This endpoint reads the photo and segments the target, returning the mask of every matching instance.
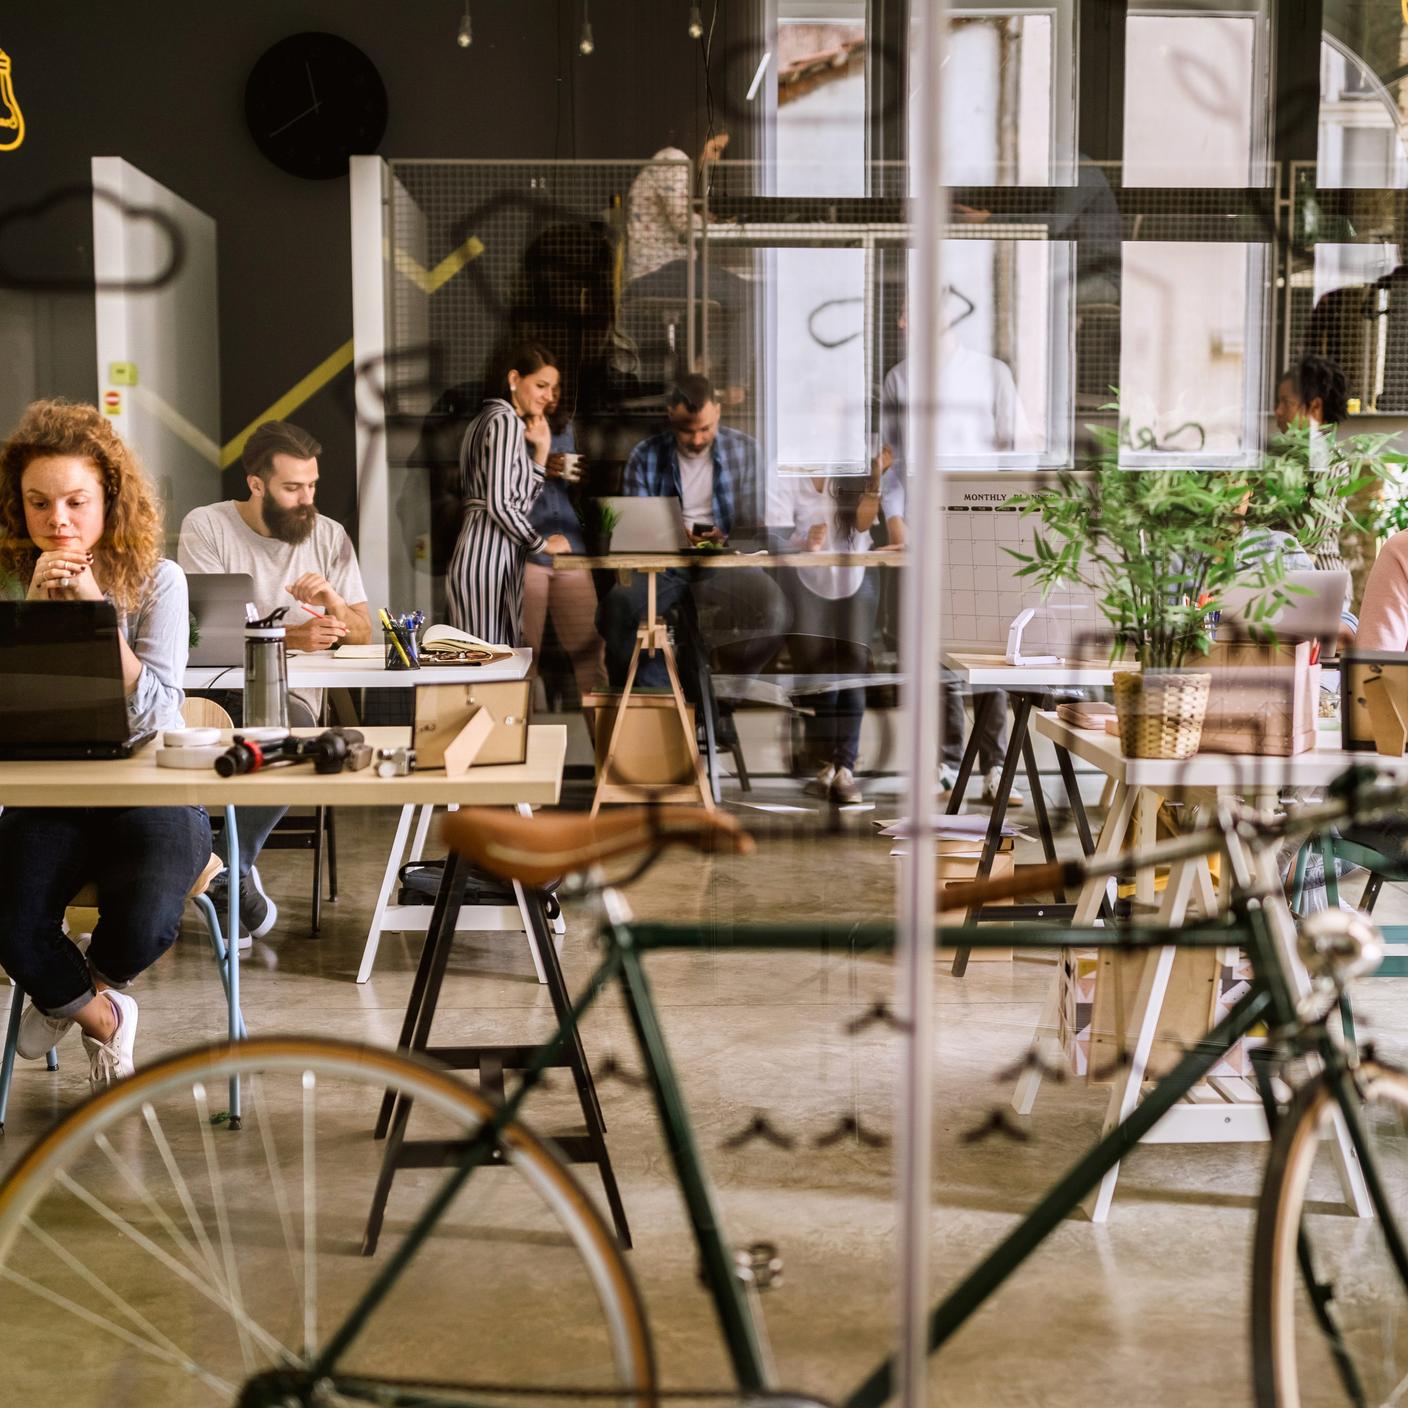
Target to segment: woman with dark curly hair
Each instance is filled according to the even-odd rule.
[[[186,894],[211,855],[209,820],[199,807],[71,809],[7,808],[0,816],[0,964],[32,998],[20,1024],[18,1054],[39,1058],[75,1024],[80,1028],[95,1085],[131,1074],[138,1005],[125,989],[175,941]],[[109,422],[95,407],[56,401],[33,402],[0,451],[0,574],[10,579],[14,593],[36,601],[110,601],[118,612],[121,664],[132,733],[181,726],[182,686],[189,641],[187,590],[182,570],[161,555],[161,520],[154,489]],[[61,929],[66,905],[89,882],[97,886],[99,917],[86,958]]]

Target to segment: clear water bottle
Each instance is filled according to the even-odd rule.
[[[243,726],[248,727],[289,727],[285,626],[280,622],[287,608],[281,608],[262,619],[247,622],[244,634]]]

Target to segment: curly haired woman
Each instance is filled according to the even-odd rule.
[[[211,855],[209,819],[199,807],[7,808],[0,816],[0,964],[32,998],[19,1028],[19,1055],[40,1057],[75,1024],[80,1028],[95,1084],[131,1074],[138,1012],[136,1001],[124,990],[175,941],[186,894]],[[33,601],[111,601],[119,618],[119,645],[129,721],[133,734],[180,725],[189,635],[186,581],[177,564],[161,557],[161,519],[153,487],[106,418],[94,407],[58,401],[33,402],[0,451],[0,574]],[[87,882],[96,885],[100,915],[86,958],[61,930],[65,906]]]

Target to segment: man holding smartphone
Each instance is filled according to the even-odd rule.
[[[767,545],[762,516],[757,443],[745,433],[720,425],[721,405],[709,378],[693,373],[674,385],[667,400],[667,429],[635,445],[623,473],[623,495],[677,497],[691,546],[715,544],[745,551]],[[667,615],[689,591],[702,619],[708,614],[717,642],[727,637],[730,673],[759,674],[777,653],[789,624],[790,612],[785,596],[769,573],[754,568],[712,572],[668,571],[657,576],[657,611]],[[612,688],[623,688],[646,603],[646,579],[639,573],[629,585],[615,587],[600,605],[597,621],[605,641],[608,677]],[[638,666],[637,687],[667,689],[668,678],[662,657],[644,654]]]

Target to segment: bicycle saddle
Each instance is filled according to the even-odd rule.
[[[541,814],[531,819],[498,809],[467,808],[445,815],[441,834],[449,847],[482,869],[533,888],[608,859],[680,844],[702,852],[751,853],[755,843],[733,818],[722,813],[683,807],[627,808],[594,818],[578,813]]]

